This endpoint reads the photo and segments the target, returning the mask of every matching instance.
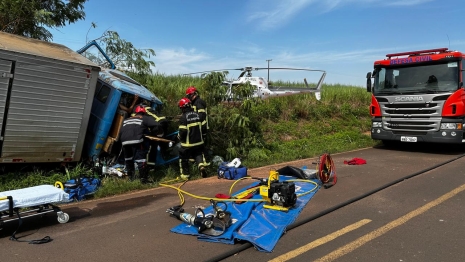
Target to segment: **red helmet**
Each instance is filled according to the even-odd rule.
[[[191,106],[191,101],[187,98],[183,98],[179,101],[178,106],[181,108],[183,108]]]
[[[186,95],[188,95],[188,96],[193,94],[197,92],[197,89],[193,86],[191,86],[187,88],[186,91]]]
[[[146,111],[145,107],[144,107],[141,105],[137,105],[134,110],[134,111],[136,114],[141,113],[146,113]]]

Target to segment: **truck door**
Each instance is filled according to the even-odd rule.
[[[4,132],[6,132],[3,130],[4,124],[4,119],[6,119],[6,115],[7,99],[9,83],[13,76],[11,73],[12,67],[12,63],[11,61],[5,60],[0,59],[0,156],[1,156],[3,141]]]

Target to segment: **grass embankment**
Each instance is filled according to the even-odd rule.
[[[336,153],[371,146],[375,144],[370,135],[371,119],[368,110],[370,96],[363,88],[338,85],[327,86],[323,86],[322,101],[316,101],[311,94],[289,96],[266,101],[263,107],[264,120],[262,126],[266,147],[265,149],[252,149],[246,160],[247,166],[254,167],[317,156],[325,152]]]
[[[240,156],[244,165],[250,168],[306,158],[315,157],[325,152],[336,153],[375,145],[369,134],[371,124],[368,109],[370,95],[363,88],[343,85],[322,85],[322,101],[317,101],[312,93],[267,99],[255,105],[250,111],[249,118],[259,122],[260,135],[258,143],[247,150],[247,154]],[[79,165],[66,171],[37,169],[30,172],[15,171],[0,176],[0,191],[9,190],[43,184],[53,184],[57,181],[63,181],[80,176],[93,176],[92,170]],[[197,78],[177,76],[154,75],[138,80],[156,94],[165,103],[164,114],[173,116],[180,114],[177,104],[187,86],[194,85],[198,87],[202,85],[201,80]],[[142,185],[137,180],[132,182],[118,178],[103,178],[103,187],[93,196],[97,198],[119,194],[135,190],[158,186],[159,182],[173,179],[177,177],[179,172],[177,162],[171,166],[159,167],[150,174],[155,183],[150,185]],[[223,110],[221,104],[211,108],[209,112],[219,112]],[[221,133],[221,121],[217,121],[216,131]],[[210,175],[215,175],[216,169],[212,166]],[[222,157],[228,160],[222,150]],[[229,135],[221,139],[229,139]],[[193,176],[194,180],[199,177]]]

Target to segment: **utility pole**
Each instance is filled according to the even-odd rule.
[[[267,80],[269,84],[269,65],[271,60],[272,62],[272,59],[269,59],[265,61],[269,62],[268,63],[268,79]]]

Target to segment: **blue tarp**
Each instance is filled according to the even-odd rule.
[[[295,182],[297,195],[307,192],[314,189],[311,193],[298,197],[296,205],[287,212],[275,210],[267,209],[263,207],[264,202],[246,202],[241,204],[237,204],[233,202],[227,202],[227,211],[231,212],[233,223],[222,235],[215,237],[199,233],[195,227],[183,223],[171,229],[171,232],[182,234],[197,236],[199,240],[210,242],[216,242],[228,244],[233,244],[237,241],[248,241],[252,243],[257,250],[264,252],[272,252],[280,237],[285,233],[286,227],[293,223],[309,201],[320,188],[320,183],[317,187],[315,184],[303,182]],[[280,181],[295,179],[294,177],[280,175]],[[206,215],[214,213],[211,206],[204,210]],[[251,199],[261,199],[261,195],[257,194]],[[312,180],[313,182],[318,183],[318,180]],[[237,192],[245,190],[245,187]]]

